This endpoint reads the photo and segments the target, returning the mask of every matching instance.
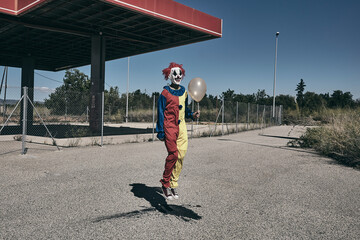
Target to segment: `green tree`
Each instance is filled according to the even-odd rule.
[[[330,100],[331,98],[329,93],[324,93],[326,94],[320,94],[320,95],[323,100],[326,107],[329,107],[330,105]]]
[[[326,106],[326,102],[322,97],[322,96],[313,92],[306,92],[304,95],[303,102],[304,106],[304,110],[308,111],[310,113],[317,111],[319,111]]]
[[[289,95],[284,95],[280,94],[282,95],[276,96],[276,105],[282,105],[284,109],[289,109],[294,110],[296,109],[296,105],[294,99],[294,97]]]
[[[270,104],[269,100],[271,100],[269,95],[267,95],[264,89],[262,90],[258,89],[258,90],[255,96],[256,102],[257,104],[264,105],[268,105]]]
[[[142,93],[140,89],[137,89],[135,92],[129,93],[129,109],[135,110],[136,109],[152,109],[153,103],[153,101],[151,97],[145,93]]]
[[[63,80],[64,84],[54,90],[56,91],[50,94],[48,99],[45,99],[45,106],[50,109],[52,114],[76,114],[78,115],[84,113],[89,103],[90,84],[90,80],[88,76],[77,69],[66,70]]]
[[[359,107],[360,109],[360,98],[359,98],[355,100],[354,103],[354,107]]]
[[[213,104],[210,98],[206,93],[204,97],[200,102],[200,104],[199,102],[201,108],[205,108],[208,109],[213,108]]]
[[[354,96],[349,92],[345,92],[344,94],[341,90],[337,90],[335,91],[334,91],[330,98],[329,107],[334,108],[354,107],[355,103],[352,98]]]
[[[107,90],[104,91],[104,100],[105,102],[104,104],[105,112],[106,110],[108,114],[116,114],[121,107],[122,105],[121,99],[119,93],[118,87],[110,87],[109,91]]]
[[[211,106],[212,108],[216,108],[216,109],[218,108],[220,104],[219,101],[218,96],[216,96],[209,94],[208,99],[209,97],[209,99],[212,104],[213,105],[208,107],[210,108]]]
[[[225,97],[225,101],[233,101],[235,97],[234,90],[228,89],[227,91],[222,93],[221,95],[221,99],[224,99]]]
[[[302,108],[304,104],[303,102],[304,98],[304,94],[305,86],[306,86],[304,81],[303,80],[302,78],[299,83],[298,85],[297,83],[297,88],[295,89],[297,92],[296,96],[298,97],[296,99],[299,106],[300,107]]]

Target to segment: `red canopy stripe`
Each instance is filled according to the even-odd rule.
[[[0,2],[0,12],[8,13],[9,14],[14,15],[18,15],[36,6],[42,2],[46,1],[44,0],[4,0]]]
[[[169,21],[185,26],[220,37],[222,36],[222,20],[197,10],[176,2],[171,0],[163,1],[165,0],[103,0],[103,1],[112,3],[139,12]]]

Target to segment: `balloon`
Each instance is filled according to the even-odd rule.
[[[205,81],[201,78],[197,77],[198,78],[193,78],[189,83],[188,87],[188,91],[192,99],[196,101],[196,102],[200,102],[205,95],[207,89]]]

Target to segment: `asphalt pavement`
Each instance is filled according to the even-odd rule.
[[[360,171],[352,168],[340,165],[331,159],[321,156],[310,150],[287,147],[288,141],[299,136],[304,129],[282,126],[217,137],[191,139],[179,182],[179,200],[165,201],[160,192],[160,180],[165,162],[166,150],[162,141],[113,145],[71,148],[58,151],[39,151],[23,155],[16,154],[0,156],[0,239],[360,239]]]

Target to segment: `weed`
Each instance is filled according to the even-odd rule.
[[[99,140],[98,138],[94,137],[92,138],[91,139],[91,145],[93,146],[98,145],[99,146],[100,145]]]
[[[344,110],[336,112],[331,112],[330,118],[328,113],[326,113],[328,124],[324,124],[320,127],[308,128],[305,133],[301,136],[299,140],[291,141],[287,144],[290,146],[296,146],[306,148],[313,148],[322,154],[333,158],[347,165],[355,167],[360,167],[360,109],[356,110]]]
[[[81,139],[79,138],[75,138],[73,139],[69,139],[69,143],[68,146],[71,147],[77,147],[81,141]]]
[[[22,135],[17,135],[13,137],[15,141],[22,141]]]

